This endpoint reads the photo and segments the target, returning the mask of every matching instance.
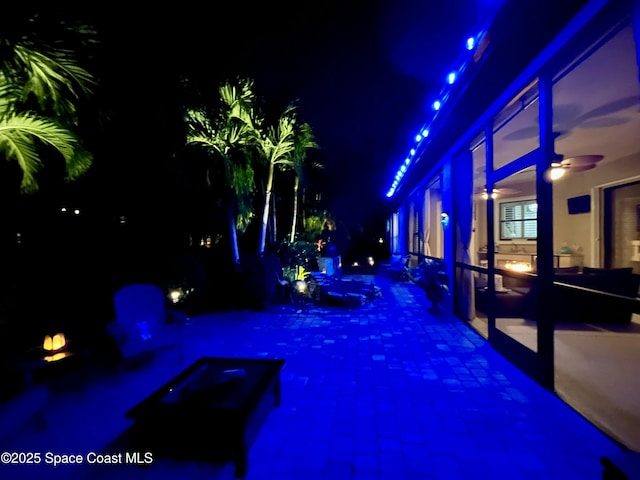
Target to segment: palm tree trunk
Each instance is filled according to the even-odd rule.
[[[307,211],[307,203],[306,188],[303,187],[302,194],[301,193],[302,200],[302,204],[301,215],[303,231],[307,226],[306,209]]]
[[[227,211],[228,215],[229,230],[230,236],[230,240],[235,271],[241,271],[241,264],[237,233],[236,218],[232,202],[229,202]]]
[[[269,220],[270,205],[275,167],[274,163],[270,162],[267,182],[265,194],[265,201],[263,211],[263,215],[259,243],[258,254],[263,255],[265,250],[267,225]]]
[[[275,197],[273,203],[272,201],[271,222],[271,232],[270,239],[272,244],[276,243],[277,241],[277,221],[276,200]]]
[[[294,187],[293,208],[292,223],[290,235],[290,243],[293,243],[295,240],[296,226],[297,222],[298,200],[299,179],[296,175],[294,182]]]

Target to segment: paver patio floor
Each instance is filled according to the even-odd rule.
[[[88,452],[123,453],[131,421],[123,417],[126,411],[200,356],[261,357],[286,359],[282,375],[282,405],[271,412],[250,449],[248,479],[291,480],[313,480],[534,479],[601,479],[600,457],[620,451],[618,446],[551,392],[545,390],[498,354],[482,337],[458,319],[445,315],[431,315],[423,292],[411,284],[390,282],[388,278],[374,277],[383,294],[371,304],[350,311],[339,307],[294,309],[289,306],[275,306],[264,312],[239,311],[208,314],[191,318],[182,331],[182,349],[166,350],[144,365],[120,371],[91,365],[55,389],[42,388],[32,396],[43,395],[35,416],[29,416],[11,432],[0,432],[0,451],[81,454],[86,461]],[[95,479],[233,479],[233,465],[191,460],[156,458],[149,466],[83,464],[78,466],[24,465],[0,465],[0,478]]]

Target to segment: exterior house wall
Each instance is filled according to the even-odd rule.
[[[589,110],[580,110],[580,106],[565,102],[558,85],[564,75],[572,81],[561,84],[569,98],[581,88],[586,88],[595,76],[581,73],[581,64],[604,44],[603,37],[616,28],[616,22],[628,22],[628,3],[612,1],[592,0],[574,16],[522,71],[514,72],[511,83],[493,99],[462,134],[450,139],[451,143],[437,158],[431,158],[429,150],[421,149],[422,165],[431,164],[432,168],[418,179],[414,178],[417,172],[408,171],[409,184],[419,185],[408,192],[400,190],[404,212],[408,213],[409,203],[416,193],[423,194],[427,182],[440,174],[442,197],[442,212],[450,215],[449,227],[444,229],[442,255],[447,265],[453,296],[474,295],[475,290],[468,285],[468,272],[482,273],[479,253],[486,244],[489,248],[484,257],[493,260],[494,243],[499,243],[500,236],[491,223],[498,214],[499,201],[517,196],[542,195],[544,207],[539,215],[538,226],[543,225],[545,232],[538,231],[538,242],[529,242],[525,252],[538,255],[539,283],[551,288],[554,257],[565,244],[578,246],[588,265],[601,264],[602,207],[598,205],[588,215],[568,215],[567,198],[591,193],[596,203],[600,202],[602,188],[609,183],[640,175],[638,158],[640,147],[635,150],[627,135],[616,140],[618,147],[625,146],[627,158],[608,158],[594,169],[573,175],[566,181],[553,184],[553,204],[547,202],[551,190],[546,175],[557,154],[550,148],[556,146],[564,157],[595,153],[615,128],[628,122],[628,127],[635,127],[638,120],[637,91],[628,98],[590,105]],[[467,202],[468,198],[458,198],[454,188],[457,172],[452,164],[453,158],[467,151],[472,151],[474,176],[473,185],[474,205],[473,228],[469,260],[462,261],[456,255],[460,232],[456,232],[456,209]],[[540,329],[537,341],[527,347],[543,353],[547,378],[552,377],[553,355],[553,326]],[[483,187],[502,189],[499,200],[486,202],[477,198]],[[517,193],[503,194],[524,171],[529,170],[526,179],[514,189]],[[573,152],[567,140],[571,135],[582,135]],[[617,111],[623,118],[608,120],[602,117]],[[594,100],[594,95],[582,95],[572,100]],[[489,331],[495,330],[495,317],[489,317]],[[637,87],[638,74],[636,69],[630,84]],[[580,125],[567,123],[567,119],[585,121]],[[454,313],[454,306],[462,303],[453,300],[448,308]],[[490,289],[495,275],[489,274],[488,278]],[[599,77],[598,81],[606,88],[608,82]],[[483,133],[491,137],[478,143]],[[405,235],[410,231],[406,223],[402,230]],[[403,245],[408,252],[411,245],[407,240]],[[489,265],[489,273],[494,273],[494,265]],[[616,70],[609,66],[604,73]],[[464,316],[473,314],[472,307]],[[404,215],[406,222],[413,216]],[[635,62],[635,51],[630,57]]]

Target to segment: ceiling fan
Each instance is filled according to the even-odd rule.
[[[595,168],[598,162],[604,159],[604,155],[581,155],[572,157],[564,158],[551,164],[550,175],[551,180],[557,180],[569,172],[574,173],[589,170]]]
[[[494,199],[501,195],[513,195],[520,192],[518,189],[506,187],[501,188],[494,188],[490,194],[485,187],[481,190],[476,190],[475,194],[486,201],[490,196]]]

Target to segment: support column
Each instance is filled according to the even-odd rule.
[[[539,85],[540,133],[540,149],[542,154],[538,156],[536,163],[536,188],[538,208],[537,229],[538,236],[537,241],[537,325],[538,329],[537,342],[537,351],[540,370],[539,375],[539,382],[551,391],[555,391],[554,378],[554,336],[555,322],[553,308],[553,276],[554,272],[553,241],[553,186],[547,174],[555,155],[554,148],[552,90],[552,81],[548,74],[540,76]]]

